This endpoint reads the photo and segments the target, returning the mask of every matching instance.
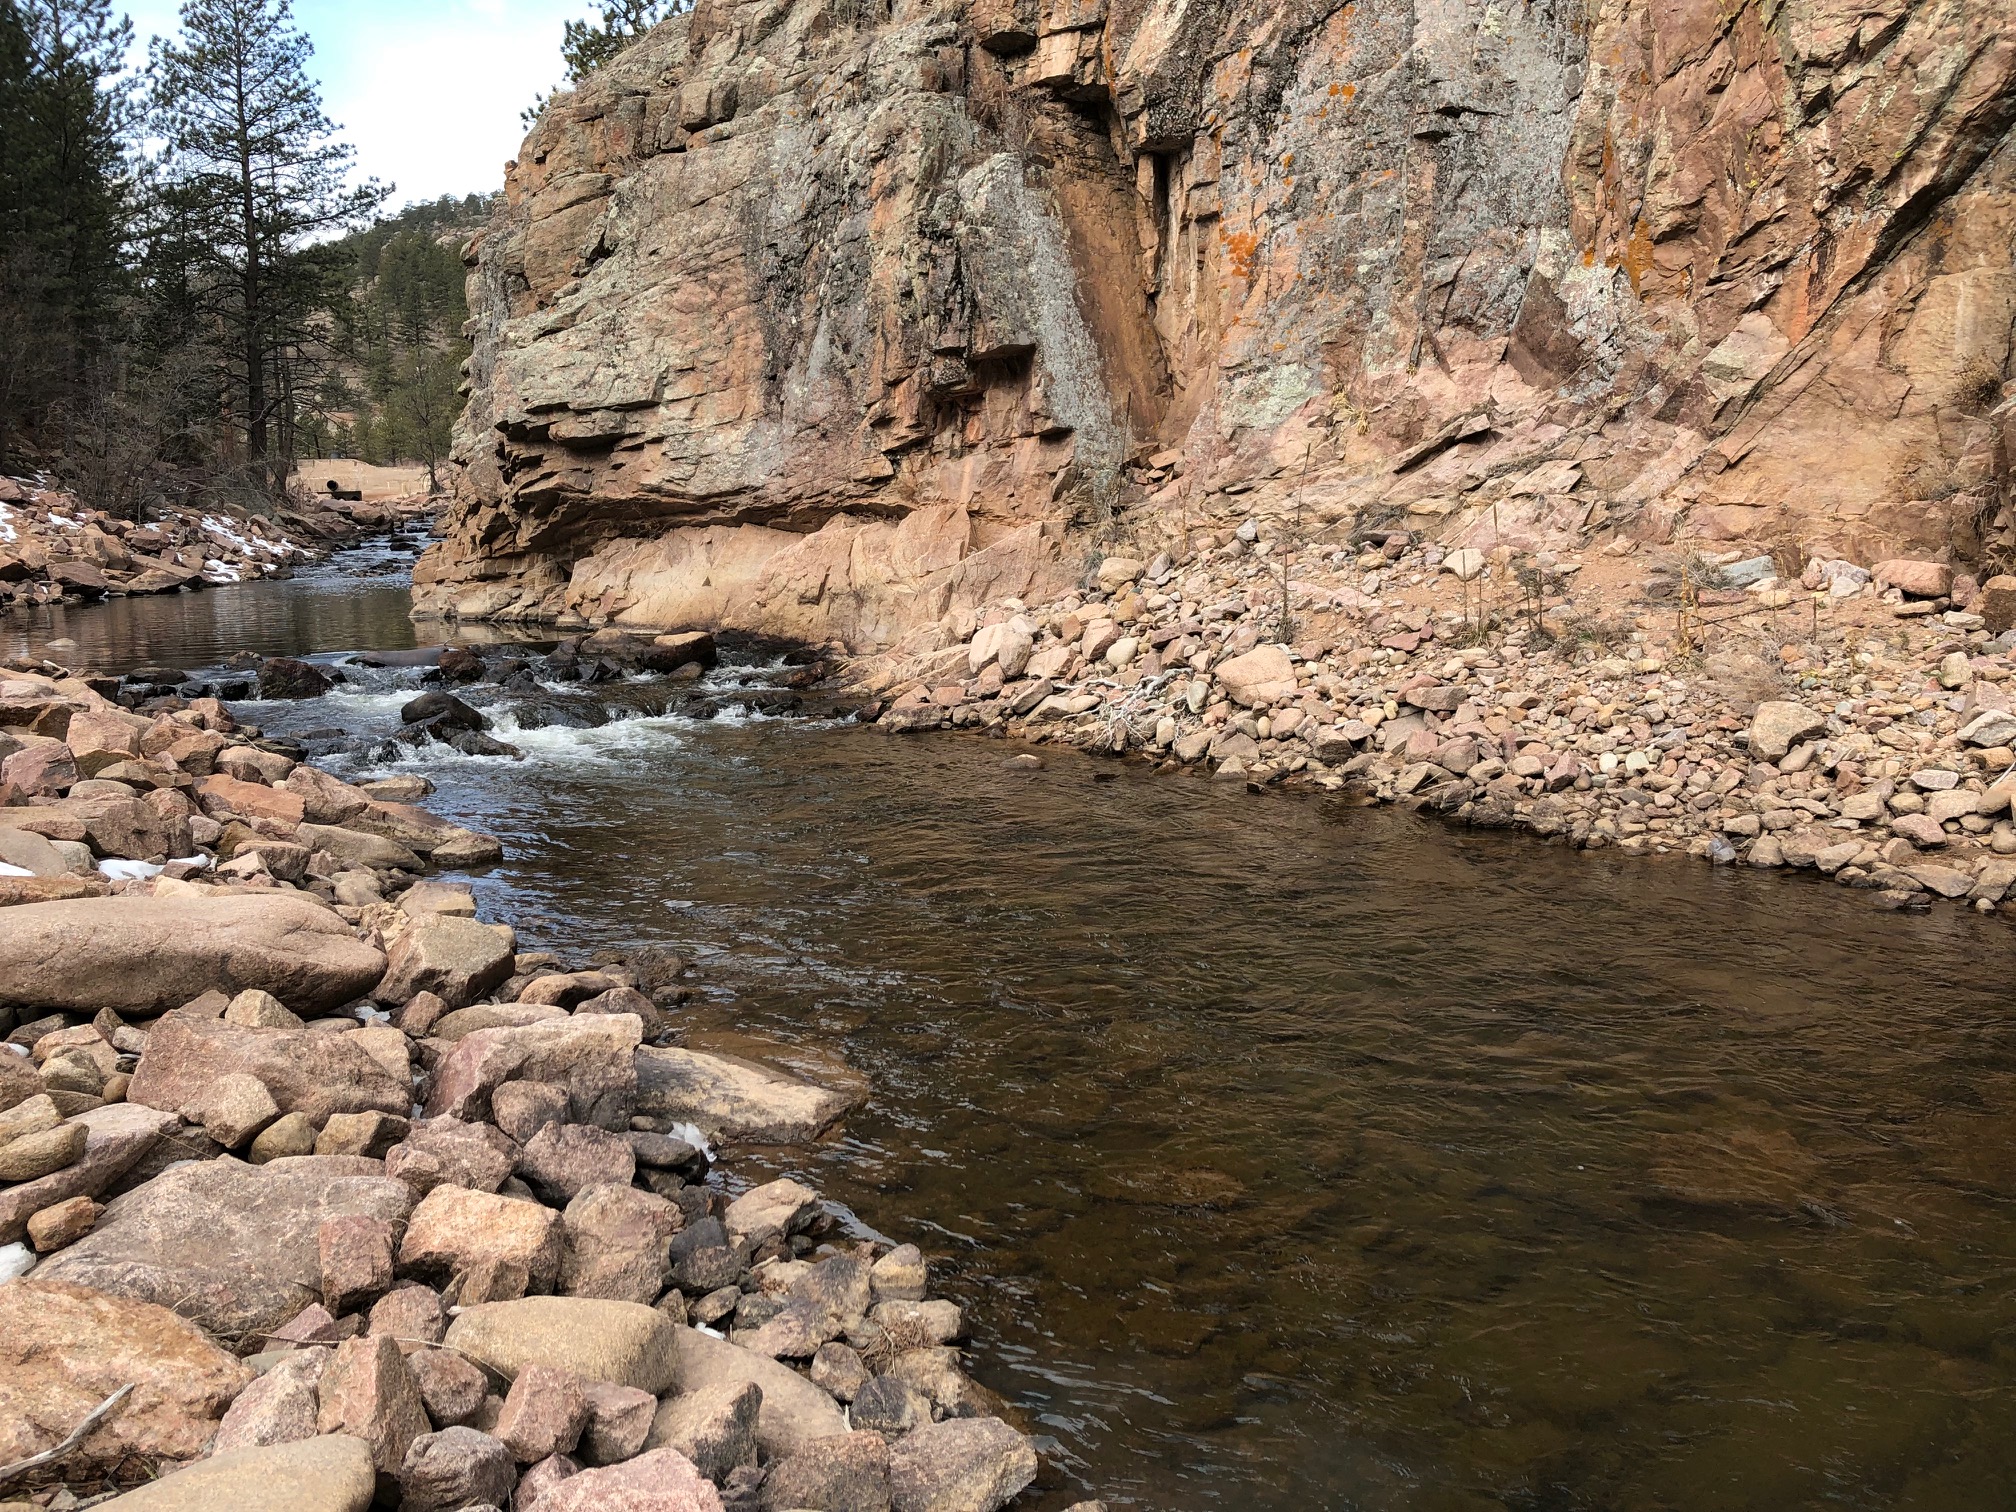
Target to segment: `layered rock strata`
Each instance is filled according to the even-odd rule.
[[[973,609],[1006,596],[1046,602],[1083,573],[1094,543],[1132,537],[1139,553],[1247,512],[1303,513],[1309,526],[1404,522],[1454,547],[1560,552],[1609,538],[1757,541],[1830,559],[1977,555],[2007,539],[2008,411],[2002,403],[2016,293],[2009,250],[2016,7],[2004,0],[1645,4],[1645,0],[1248,5],[1085,0],[704,0],[547,110],[508,175],[505,208],[471,248],[475,350],[447,537],[418,575],[423,612],[583,623],[728,626],[864,647],[926,647],[971,633]]]

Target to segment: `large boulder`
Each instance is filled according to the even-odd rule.
[[[194,845],[187,817],[160,809],[137,797],[106,796],[66,799],[58,802],[7,811],[9,825],[43,834],[50,839],[84,840],[101,857],[147,860],[159,857],[170,859],[189,856]],[[24,751],[21,757],[9,758],[8,770],[29,753]]]
[[[435,915],[415,920],[390,946],[385,976],[372,993],[378,1002],[401,1006],[421,992],[433,992],[453,1008],[465,1007],[504,982],[513,973],[513,950],[499,932],[471,918]]]
[[[51,1448],[69,1435],[95,1407],[123,1386],[134,1385],[134,1393],[85,1440],[66,1467],[72,1473],[113,1467],[130,1454],[150,1460],[190,1460],[205,1452],[232,1400],[253,1380],[253,1372],[165,1306],[108,1295],[50,1277],[45,1273],[0,1285],[0,1463],[10,1463]]]
[[[858,1087],[837,1088],[818,1085],[746,1058],[674,1048],[641,1048],[636,1055],[637,1111],[648,1116],[693,1124],[720,1139],[770,1143],[801,1143],[815,1139],[866,1098]]]
[[[36,1212],[79,1196],[97,1198],[144,1159],[162,1137],[179,1124],[174,1114],[130,1103],[114,1103],[85,1111],[70,1122],[84,1131],[85,1143],[82,1155],[70,1165],[40,1178],[0,1190],[0,1244],[16,1243],[26,1233],[28,1221]]]
[[[686,1333],[655,1308],[627,1302],[583,1298],[529,1297],[518,1300],[483,1304],[463,1309],[450,1326],[445,1344],[509,1380],[526,1366],[541,1365],[570,1371],[585,1380],[610,1382],[662,1396],[678,1375],[674,1358]]]
[[[114,1295],[169,1305],[214,1335],[236,1339],[272,1331],[318,1299],[322,1276],[319,1233],[323,1220],[353,1214],[403,1223],[413,1202],[406,1185],[377,1173],[378,1164],[351,1157],[298,1157],[254,1167],[229,1158],[172,1167],[145,1185],[112,1200],[93,1233],[41,1265],[36,1277],[68,1281]]]
[[[839,1407],[825,1391],[787,1366],[731,1342],[691,1329],[676,1330],[672,1377],[680,1393],[751,1383],[762,1391],[756,1431],[757,1443],[771,1459],[787,1457],[817,1439],[849,1431]]]
[[[129,1101],[178,1113],[196,1107],[223,1076],[247,1075],[264,1084],[281,1114],[300,1112],[319,1125],[334,1115],[373,1112],[404,1116],[412,1106],[411,1084],[372,1053],[367,1031],[334,1033],[305,1029],[265,1029],[171,1013],[160,1020],[151,1032],[127,1093]]]
[[[270,894],[175,898],[113,897],[27,905],[9,910],[0,938],[0,1007],[94,1013],[105,1007],[126,1015],[154,1015],[214,991],[230,996],[255,987],[269,992],[307,1018],[363,997],[384,974],[384,955],[357,937],[337,914],[304,893]]]
[[[434,1073],[426,1114],[482,1121],[491,1115],[490,1098],[496,1088],[514,1080],[542,1083],[565,1089],[568,1099],[567,1121],[623,1132],[635,1108],[638,1076],[635,1053],[642,1039],[642,1020],[634,1014],[584,1016],[524,1026],[483,1029],[464,1036]]]
[[[225,1512],[364,1512],[376,1496],[377,1480],[370,1448],[364,1441],[344,1435],[332,1435],[279,1445],[250,1448],[219,1454],[104,1504],[105,1512]]]

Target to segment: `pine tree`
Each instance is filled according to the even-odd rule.
[[[290,0],[184,0],[179,41],[156,43],[153,54],[153,128],[166,143],[161,194],[165,240],[191,262],[182,272],[188,315],[222,333],[215,347],[218,383],[253,480],[276,494],[284,486],[296,440],[297,405],[316,390],[315,374],[306,370],[316,314],[334,297],[344,261],[322,239],[370,215],[388,192],[374,181],[354,188],[346,183],[354,152],[336,139],[305,66],[312,52],[308,38],[291,26]]]
[[[122,77],[132,27],[103,0],[0,0],[0,466],[13,465],[28,433],[43,427],[61,431],[64,414],[88,403],[88,389],[111,338],[123,289],[123,264],[129,238],[133,180],[129,135],[135,120],[131,88]]]
[[[600,0],[600,21],[568,20],[563,27],[562,58],[567,65],[569,82],[576,84],[607,64],[667,16],[691,8],[689,0],[612,0]]]

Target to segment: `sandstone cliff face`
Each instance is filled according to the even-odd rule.
[[[507,206],[471,250],[475,350],[448,536],[418,574],[422,611],[580,622],[724,625],[872,647],[955,634],[987,600],[1049,592],[1080,573],[1092,539],[1154,539],[1249,513],[1305,508],[1311,527],[1403,520],[1461,545],[1569,548],[1607,537],[1737,539],[1853,557],[1994,550],[2006,526],[2015,208],[2016,0],[1076,0],[703,0],[544,114],[507,179]]]

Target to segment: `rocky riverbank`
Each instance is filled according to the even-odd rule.
[[[211,688],[159,681],[162,668],[117,681],[23,661],[0,670],[0,1352],[0,1507],[403,1509],[895,1509],[899,1512],[992,1512],[1029,1492],[1041,1472],[1034,1444],[962,1367],[960,1308],[931,1296],[925,1255],[869,1236],[798,1180],[738,1180],[735,1148],[806,1143],[832,1131],[865,1094],[857,1078],[830,1083],[679,1045],[683,963],[659,957],[578,961],[520,949],[508,923],[479,921],[472,892],[427,874],[497,859],[498,842],[426,813],[424,778],[344,781],[237,717]],[[591,682],[655,671],[686,681],[713,656],[706,639],[602,637],[543,658],[541,674]],[[461,700],[437,688],[408,711],[415,742],[476,734]],[[296,662],[255,673],[265,694],[317,691]],[[453,652],[430,675],[471,680]]]
[[[154,509],[145,525],[87,506],[72,493],[39,480],[0,477],[0,607],[82,602],[201,589],[282,574],[332,547],[424,517],[433,507],[423,493],[370,503],[313,495],[295,496],[284,509],[260,517],[230,506]]]
[[[1734,551],[1715,557],[1613,536],[1604,550],[1559,557],[1442,549],[1402,529],[1373,529],[1315,546],[1277,517],[1242,521],[1129,554],[1094,555],[1077,592],[1040,606],[1009,597],[949,628],[956,645],[928,655],[857,662],[851,681],[884,700],[880,724],[898,733],[951,727],[1132,755],[1253,785],[1307,785],[1430,810],[1476,827],[1520,829],[1577,846],[1814,872],[1900,908],[1951,898],[1986,912],[2015,909],[2016,795],[2016,578],[1975,579],[1932,560],[1779,562]]]

